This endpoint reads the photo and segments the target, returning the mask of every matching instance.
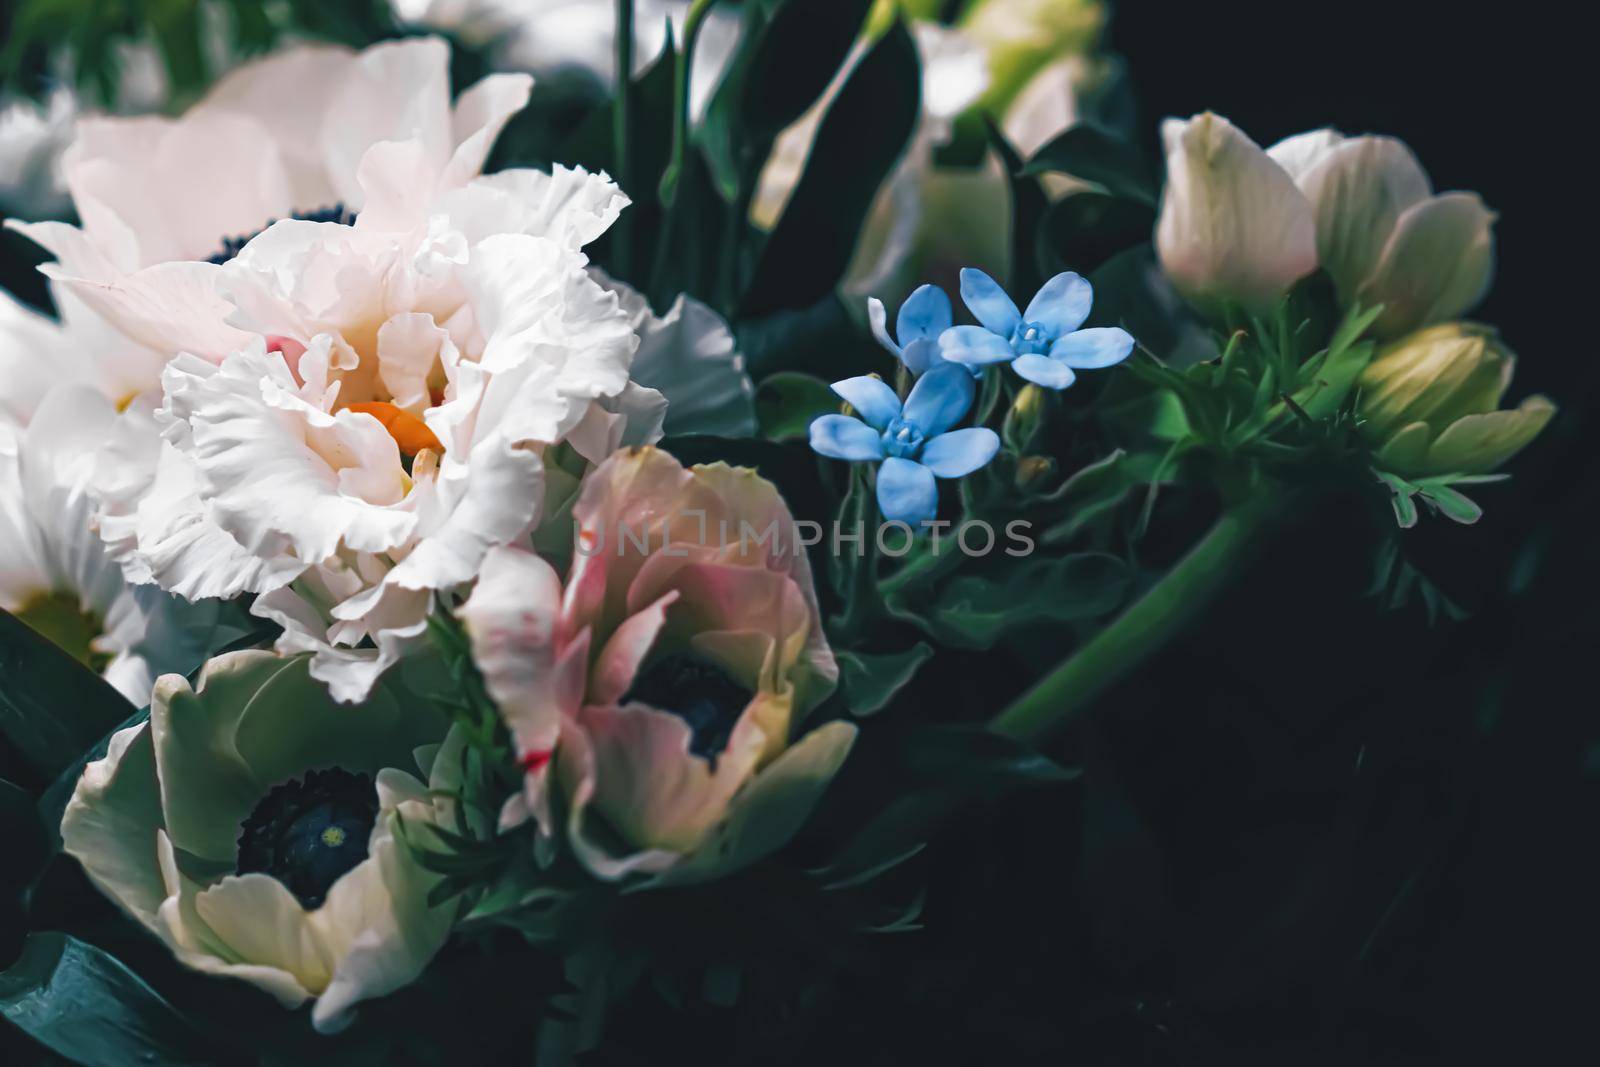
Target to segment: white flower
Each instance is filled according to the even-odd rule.
[[[1492,214],[1474,192],[1433,193],[1429,179],[1411,150],[1396,138],[1372,135],[1347,138],[1333,130],[1318,130],[1287,139],[1268,151],[1292,176],[1314,210],[1320,262],[1332,278],[1343,303],[1386,309],[1373,327],[1379,335],[1390,339],[1427,325],[1456,319],[1477,303],[1488,288],[1493,265]]]
[[[1343,305],[1385,306],[1373,329],[1381,337],[1395,337],[1423,326],[1457,318],[1482,298],[1492,271],[1492,215],[1474,193],[1435,194],[1417,159],[1400,140],[1378,136],[1347,137],[1328,129],[1292,136],[1264,152],[1223,118],[1207,113],[1187,121],[1169,120],[1162,129],[1167,151],[1168,180],[1156,242],[1166,272],[1186,298],[1204,311],[1230,300],[1258,313],[1270,309],[1288,288],[1319,265],[1329,272]]]
[[[148,721],[114,734],[105,758],[86,767],[60,824],[63,848],[80,862],[91,881],[170,948],[182,964],[208,974],[239,979],[261,988],[289,1009],[314,999],[311,1021],[323,1033],[343,1028],[358,1002],[392,993],[415,979],[448,937],[455,908],[429,905],[428,894],[440,879],[422,867],[400,836],[402,819],[417,845],[430,845],[424,825],[453,825],[454,804],[442,797],[460,788],[461,741],[426,700],[386,687],[358,708],[336,708],[308,674],[305,661],[247,650],[208,662],[195,689],[177,674],[156,683]]]
[[[1157,249],[1168,277],[1187,300],[1208,313],[1217,311],[1223,302],[1234,302],[1255,313],[1267,313],[1294,283],[1317,268],[1316,231],[1312,211],[1290,174],[1225,119],[1207,112],[1188,121],[1168,120],[1162,127],[1169,173],[1156,235]]]
[[[24,98],[0,97],[0,210],[29,220],[63,215],[71,207],[68,193],[59,168],[60,156],[69,140],[77,107],[75,98],[69,90],[57,88],[40,103]]]
[[[382,43],[357,54],[333,47],[296,47],[233,71],[181,117],[84,118],[61,164],[83,227],[53,222],[16,225],[60,260],[44,269],[132,338],[161,352],[187,351],[217,359],[239,347],[249,336],[224,322],[229,310],[217,289],[219,263],[274,220],[299,216],[344,217],[360,212],[365,228],[405,230],[420,223],[433,199],[477,176],[503,123],[526,102],[531,80],[525,75],[491,75],[450,103],[447,45],[436,38]]]
[[[61,165],[61,156],[73,138],[75,121],[88,110],[72,87],[76,79],[68,63],[54,63],[53,86],[40,101],[0,94],[0,210],[19,218],[32,220],[62,217],[72,206]],[[147,43],[120,41],[112,45],[117,73],[116,108],[125,115],[159,110],[167,98],[168,88],[164,66],[156,49]],[[208,35],[204,43],[211,58],[219,62],[225,59],[223,39],[220,33]]]
[[[423,630],[433,593],[471,580],[489,548],[521,537],[539,522],[544,493],[543,451],[563,441],[592,462],[624,443],[657,437],[665,401],[628,378],[637,338],[619,299],[590,276],[580,247],[607,227],[627,201],[605,177],[559,168],[553,173],[511,171],[480,179],[442,199],[440,213],[409,235],[390,234],[342,224],[285,220],[251,241],[222,271],[220,288],[248,342],[216,362],[183,353],[165,368],[163,405],[154,416],[163,436],[152,484],[137,475],[151,469],[149,456],[111,449],[98,488],[106,500],[105,531],[160,586],[191,596],[259,595],[252,610],[285,626],[280,651],[314,650],[311,670],[342,700],[356,700]]]
[[[220,604],[190,605],[155,588],[129,586],[92,527],[93,506],[87,488],[95,457],[117,416],[106,398],[83,386],[60,386],[44,396],[27,428],[0,426],[0,608],[10,611],[101,674],[131,702],[144,705],[157,674],[190,670],[234,633],[219,624]]]
[[[164,356],[125,338],[71,295],[58,290],[54,294],[61,318],[58,322],[24,305],[0,289],[0,421],[26,426],[45,394],[59,384],[74,383],[90,386],[119,407],[126,407],[136,397],[158,387]]]

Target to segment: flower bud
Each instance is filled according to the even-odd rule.
[[[1003,422],[1003,437],[1008,446],[1018,451],[1025,450],[1034,437],[1043,421],[1045,401],[1044,391],[1036,385],[1030,384],[1019,391]]]
[[[1018,460],[1015,481],[1017,488],[1024,491],[1045,488],[1049,483],[1057,469],[1056,461],[1050,456],[1025,456]]]
[[[1467,323],[1449,323],[1417,331],[1382,348],[1359,379],[1361,431],[1377,451],[1378,465],[1407,477],[1482,473],[1494,469],[1531,441],[1554,414],[1554,405],[1543,396],[1530,397],[1514,410],[1497,410],[1511,379],[1516,358],[1489,328]]]
[[[1287,171],[1243,133],[1222,117],[1206,112],[1187,121],[1170,119],[1162,127],[1169,174],[1156,233],[1156,246],[1164,270],[1182,296],[1202,312],[1216,316],[1225,304],[1236,304],[1255,314],[1269,313],[1294,283],[1318,267],[1317,240],[1312,207]]]

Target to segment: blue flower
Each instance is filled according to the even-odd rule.
[[[1072,385],[1076,370],[1105,368],[1120,362],[1130,354],[1135,340],[1121,328],[1078,329],[1090,312],[1093,288],[1077,273],[1062,272],[1043,284],[1023,314],[994,280],[980,270],[965,267],[959,275],[962,299],[982,326],[954,326],[940,334],[940,351],[947,360],[975,367],[1009,361],[1020,376],[1038,385],[1059,390]]]
[[[913,374],[920,375],[934,365],[945,362],[939,351],[939,337],[953,325],[952,303],[946,293],[937,286],[925,284],[914,291],[900,307],[896,327],[897,340],[890,337],[887,328],[887,312],[882,302],[874,297],[868,300],[869,321],[874,335],[880,344],[902,361]]]
[[[810,442],[813,450],[827,457],[855,462],[882,461],[877,478],[877,498],[880,511],[886,520],[903,522],[913,527],[934,517],[938,505],[935,478],[959,478],[984,466],[995,456],[1001,442],[990,428],[949,429],[965,415],[974,400],[975,381],[965,368],[939,364],[919,378],[903,405],[895,391],[877,377],[859,376],[833,384],[832,389],[859,412],[860,419],[838,414],[820,416],[810,424]]]

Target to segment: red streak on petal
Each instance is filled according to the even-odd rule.
[[[552,757],[552,749],[540,749],[531,751],[522,755],[519,762],[525,773],[531,774],[536,773],[548,765]]]
[[[287,366],[298,386],[304,386],[304,381],[298,369],[300,360],[306,350],[306,346],[295,339],[280,335],[266,335],[266,343],[267,351],[281,353]]]

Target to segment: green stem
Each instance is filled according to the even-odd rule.
[[[1170,571],[1125,612],[991,722],[992,730],[1023,739],[1036,739],[1070,721],[1116,681],[1156,652],[1223,588],[1239,560],[1270,518],[1271,510],[1265,498],[1259,494],[1225,511],[1204,538]]]
[[[615,50],[616,86],[613,113],[613,159],[616,181],[625,193],[635,196],[632,179],[630,154],[632,127],[632,95],[631,88],[634,53],[634,0],[616,0]],[[624,211],[615,224],[616,235],[614,260],[617,271],[623,278],[631,278],[632,240],[632,217]]]
[[[694,0],[685,17],[683,39],[674,70],[674,95],[673,134],[669,163],[662,175],[659,192],[662,205],[669,207],[674,203],[678,183],[681,177],[688,148],[693,57],[701,26],[709,10],[718,0]]]

